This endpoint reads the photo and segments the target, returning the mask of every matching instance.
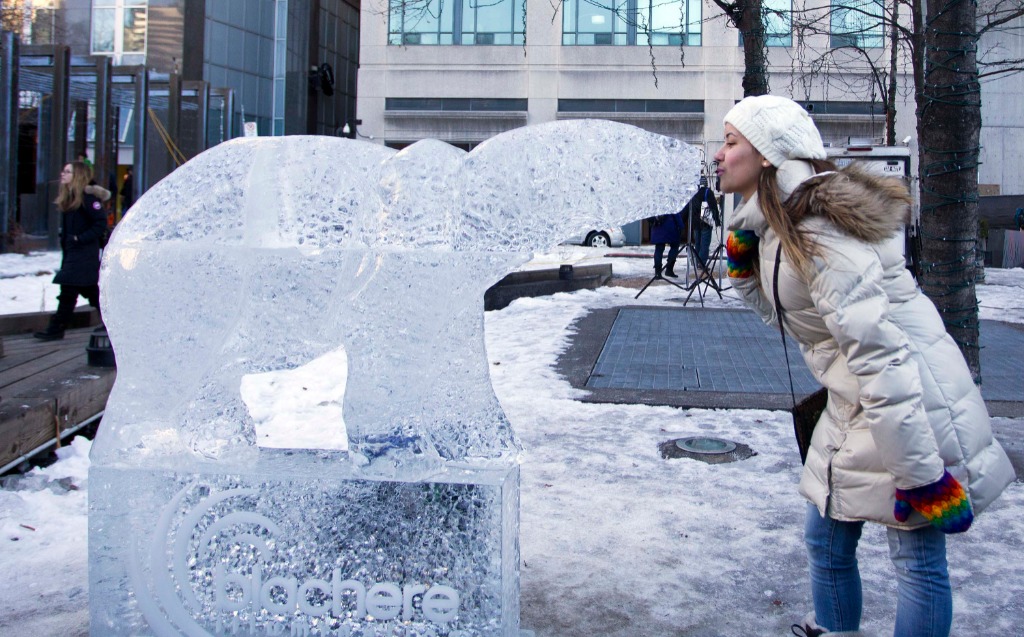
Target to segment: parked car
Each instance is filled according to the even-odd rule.
[[[625,236],[621,228],[615,228],[595,229],[582,234],[567,238],[564,243],[571,244],[575,244],[597,248],[616,247],[622,247],[625,243]]]

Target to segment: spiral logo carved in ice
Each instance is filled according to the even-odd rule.
[[[232,489],[209,496],[182,517],[176,528],[171,527],[192,487],[185,487],[178,492],[164,508],[153,535],[148,554],[148,579],[142,567],[143,557],[132,550],[130,569],[141,611],[150,625],[158,635],[184,635],[203,637],[212,634],[193,619],[204,611],[192,583],[193,570],[189,566],[190,559],[195,553],[193,541],[205,518],[215,517],[202,531],[197,544],[200,564],[218,545],[231,548],[251,547],[255,559],[252,567],[257,573],[272,551],[267,541],[281,531],[274,521],[258,513],[234,510],[224,514],[214,512],[232,498],[246,498],[259,495],[256,489]],[[171,562],[168,569],[168,548]]]
[[[300,583],[293,575],[275,575],[264,580],[265,568],[273,551],[273,536],[284,534],[273,520],[256,512],[233,509],[230,500],[253,498],[261,493],[255,489],[229,489],[207,497],[181,516],[182,504],[194,488],[186,486],[164,507],[150,543],[148,555],[131,550],[129,568],[140,610],[158,637],[177,635],[205,637],[211,634],[196,619],[217,625],[216,633],[222,634],[224,616],[232,623],[232,635],[237,627],[244,630],[236,613],[249,611],[249,630],[255,630],[258,618],[270,615],[291,617],[288,621],[304,621],[309,618],[346,615],[355,620],[421,620],[437,624],[449,624],[457,619],[461,594],[449,585],[385,582],[366,583],[342,577],[340,569],[334,568],[329,581],[313,577]],[[224,564],[228,555],[234,562],[247,551],[251,558],[239,566],[241,571],[229,572]],[[342,607],[346,594],[351,594],[350,606]],[[213,565],[211,570],[189,564]],[[212,555],[219,548],[223,556]]]

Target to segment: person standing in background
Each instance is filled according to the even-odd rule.
[[[123,217],[134,203],[134,195],[133,197],[134,188],[133,167],[128,167],[123,178],[123,183],[119,191],[121,198],[121,216]]]
[[[107,235],[107,217],[102,204],[112,196],[109,191],[91,182],[92,172],[83,162],[75,161],[66,165],[61,173],[58,194],[55,204],[63,216],[60,235],[62,254],[61,266],[52,282],[60,286],[57,309],[45,330],[33,333],[36,338],[47,341],[62,339],[66,328],[70,325],[79,296],[85,297],[91,305],[99,310],[99,290],[98,286],[101,242]]]
[[[93,163],[89,160],[87,155],[83,153],[79,153],[76,157],[76,161],[83,163],[89,170],[91,176],[94,169]]]
[[[697,259],[695,266],[698,272],[698,276],[708,276],[710,250],[710,246],[713,236],[713,227],[722,223],[720,210],[716,194],[709,186],[707,177],[701,176],[699,182],[699,186],[686,208],[687,214],[686,218],[690,234],[689,238]]]
[[[674,268],[679,253],[684,224],[683,217],[680,211],[672,214],[659,215],[650,219],[651,235],[651,241],[655,244],[654,265],[654,277],[659,278],[663,276],[677,278]],[[663,258],[666,244],[669,248],[667,259],[663,270]]]

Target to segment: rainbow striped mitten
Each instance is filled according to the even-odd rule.
[[[917,510],[931,523],[946,534],[966,532],[973,522],[973,512],[966,493],[962,485],[945,470],[942,478],[935,483],[908,490],[896,489],[894,515],[897,521],[904,522],[909,518],[912,510]]]
[[[758,256],[759,238],[752,230],[735,230],[730,233],[726,243],[728,276],[732,278],[748,278],[754,274],[754,264]]]

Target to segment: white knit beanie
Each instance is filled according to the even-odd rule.
[[[769,95],[745,97],[726,114],[723,122],[731,124],[772,164],[778,168],[786,159],[826,159],[827,155],[819,133],[808,113],[797,103],[787,98]]]

